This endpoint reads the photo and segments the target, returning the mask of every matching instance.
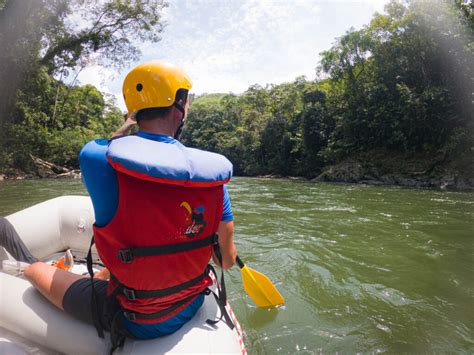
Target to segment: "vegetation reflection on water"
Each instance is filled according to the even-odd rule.
[[[253,268],[269,276],[286,298],[287,304],[279,310],[258,310],[242,290],[239,271],[235,268],[227,273],[230,302],[245,330],[247,347],[250,354],[337,352],[461,352],[472,353],[474,349],[474,315],[472,309],[474,299],[473,264],[474,247],[473,236],[474,194],[353,185],[316,184],[302,181],[236,178],[229,185],[236,224],[236,240],[241,257]],[[0,183],[0,214],[4,215],[52,197],[67,194],[86,194],[79,180],[42,180]]]

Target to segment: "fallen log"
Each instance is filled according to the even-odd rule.
[[[81,177],[81,173],[80,170],[71,170],[71,171],[64,173],[58,174],[54,177],[59,178],[74,178],[76,179]]]
[[[71,172],[71,169],[66,168],[53,163],[49,162],[37,157],[30,154],[30,156],[32,160],[36,167],[38,176],[43,177],[41,178],[48,177],[53,177],[59,174],[66,174]]]

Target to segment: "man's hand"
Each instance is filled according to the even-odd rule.
[[[128,125],[132,126],[136,124],[137,122],[133,114],[128,113],[126,116],[124,115],[125,120],[124,125]]]
[[[127,114],[126,119],[123,125],[113,134],[111,138],[122,136],[129,135],[134,125],[138,124],[137,123],[134,117],[130,114],[131,113]]]
[[[105,280],[109,280],[110,278],[110,273],[107,268],[105,268],[100,271],[94,274],[94,278],[99,279]]]

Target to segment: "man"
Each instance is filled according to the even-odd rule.
[[[108,330],[117,325],[122,334],[141,339],[149,339],[172,333],[193,317],[204,301],[204,291],[210,283],[206,266],[211,254],[215,262],[225,270],[233,266],[237,254],[233,239],[233,217],[229,198],[225,184],[231,177],[231,164],[220,155],[187,148],[177,141],[186,119],[189,105],[188,92],[192,85],[187,75],[174,65],[155,61],[136,66],[127,76],[122,89],[129,114],[126,123],[115,133],[113,141],[99,140],[89,142],[80,153],[80,162],[84,182],[91,197],[95,213],[94,239],[101,259],[111,273],[109,281],[94,278],[93,283],[86,277],[70,273],[40,262],[34,264],[25,270],[25,275],[39,291],[55,305],[77,318]],[[137,135],[127,136],[135,123],[139,128]],[[108,279],[108,272],[105,268],[98,277]],[[213,248],[217,238],[221,250]],[[95,302],[90,302],[93,291],[95,295]]]

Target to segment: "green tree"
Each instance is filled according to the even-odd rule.
[[[69,0],[3,0],[3,5],[0,9],[0,44],[2,48],[0,55],[0,82],[9,84],[0,85],[0,117],[6,119],[10,116],[17,89],[26,85],[25,80],[29,81],[44,66],[49,74],[67,75],[71,69],[84,66],[92,60],[109,65],[120,66],[139,57],[140,52],[134,43],[146,41],[157,42],[163,27],[160,21],[160,14],[165,4],[160,0],[147,0],[133,1],[121,0],[115,1]],[[75,16],[76,21],[71,21],[71,16]],[[81,20],[78,25],[77,17]]]
[[[191,108],[187,137],[194,146],[214,150],[231,156],[240,173],[248,175],[270,174],[316,176],[328,164],[336,163],[348,157],[374,153],[415,155],[421,154],[434,160],[444,160],[472,152],[474,134],[472,117],[473,67],[473,21],[472,8],[459,1],[436,0],[430,1],[391,1],[383,14],[375,14],[371,22],[358,31],[351,29],[337,41],[333,47],[322,53],[318,79],[314,82],[298,77],[294,82],[263,87],[254,85],[241,95],[223,95],[203,96],[197,100],[200,104]]]
[[[63,80],[74,72],[78,73],[86,64],[97,63],[120,68],[126,63],[139,57],[140,53],[137,43],[158,41],[163,28],[160,18],[161,11],[167,5],[161,0],[108,0],[104,1],[80,0],[1,0],[0,5],[0,63],[0,159],[0,170],[12,165],[29,171],[31,167],[29,153],[60,164],[77,166],[77,155],[80,148],[86,141],[100,135],[108,136],[121,119],[119,110],[90,84],[82,87],[64,84]]]
[[[280,114],[275,117],[270,118],[261,134],[260,140],[263,159],[263,164],[262,168],[264,173],[283,175],[284,176],[291,175],[292,167],[292,159],[291,155],[292,147],[291,133],[288,126],[288,120]]]
[[[305,110],[301,114],[301,120],[303,136],[303,143],[304,169],[302,169],[303,174],[309,177],[315,177],[320,173],[325,162],[323,155],[323,150],[327,147],[328,141],[328,137],[332,131],[332,120],[327,111],[325,93],[319,90],[311,90],[304,93]]]

